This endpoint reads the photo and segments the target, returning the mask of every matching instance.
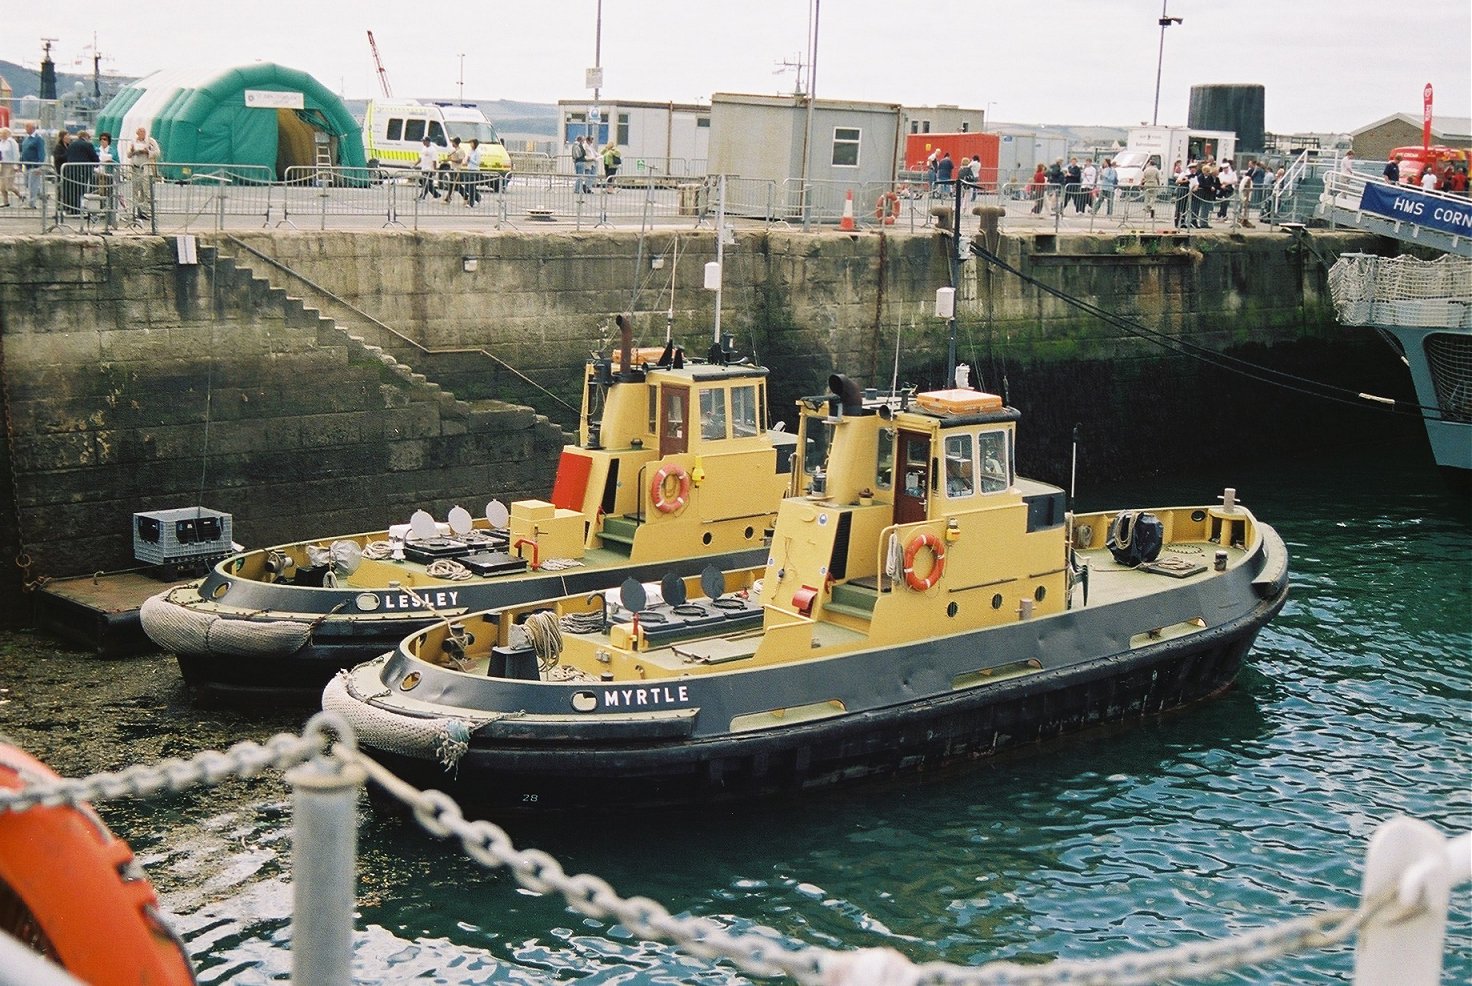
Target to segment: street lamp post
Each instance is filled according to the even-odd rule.
[[[1184,20],[1179,17],[1169,17],[1166,12],[1168,0],[1162,0],[1162,12],[1158,22],[1161,30],[1157,68],[1157,76],[1155,92],[1154,110],[1152,116],[1152,125],[1158,124],[1158,111],[1163,61],[1163,47],[1166,28],[1173,24],[1181,24]]]

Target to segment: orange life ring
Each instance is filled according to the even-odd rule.
[[[25,811],[0,813],[0,880],[16,893],[20,905],[11,916],[18,926],[3,929],[77,978],[92,984],[147,984],[153,986],[196,983],[192,968],[182,945],[158,914],[158,896],[135,864],[128,844],[111,833],[88,805],[31,808]],[[48,767],[14,747],[0,743],[0,788],[19,789],[29,783],[59,779]]]
[[[938,583],[944,571],[946,553],[943,541],[936,535],[927,531],[922,531],[906,545],[904,557],[904,573],[906,584],[913,590],[923,592],[928,590]],[[922,579],[915,572],[914,563],[919,551],[925,547],[929,547],[933,554],[933,562],[928,576]]]
[[[671,513],[682,509],[688,501],[691,484],[690,476],[682,467],[674,463],[670,463],[661,467],[654,475],[650,488],[651,501],[658,510],[664,513]],[[667,495],[666,482],[672,478],[676,480],[677,490],[673,496]]]
[[[899,196],[893,190],[881,194],[876,202],[874,217],[886,224],[893,224],[900,214],[901,208]]]

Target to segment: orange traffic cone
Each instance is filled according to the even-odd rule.
[[[844,231],[852,231],[856,229],[853,210],[853,194],[851,189],[846,191],[846,195],[844,208],[840,225],[840,229]]]

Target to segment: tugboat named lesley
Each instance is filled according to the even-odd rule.
[[[708,805],[926,769],[1091,726],[1175,709],[1229,687],[1257,633],[1285,604],[1289,562],[1282,539],[1226,491],[1220,503],[1072,516],[1060,488],[1015,475],[1017,412],[993,395],[962,388],[882,399],[835,376],[831,396],[803,400],[798,438],[807,455],[780,510],[765,568],[666,578],[654,589],[631,581],[610,594],[581,594],[442,621],[409,637],[396,650],[339,676],[324,690],[323,708],[348,715],[362,744],[412,783],[446,790],[481,813]]]
[[[490,504],[482,520],[457,507],[443,525],[421,510],[409,525],[383,531],[307,541],[237,554],[218,563],[204,580],[173,588],[148,599],[140,613],[143,629],[163,650],[175,653],[187,684],[220,698],[273,697],[314,702],[334,673],[382,653],[419,627],[475,611],[611,587],[623,580],[698,573],[704,565],[760,564],[778,503],[790,484],[794,437],[768,428],[767,371],[717,344],[705,360],[688,360],[674,345],[636,349],[621,315],[622,345],[617,357],[595,356],[587,365],[578,444],[563,448],[550,499]]]

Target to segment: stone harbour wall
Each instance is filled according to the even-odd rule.
[[[659,345],[669,334],[693,356],[709,349],[716,318],[715,293],[704,288],[704,268],[717,254],[711,230],[635,231],[450,233],[273,231],[202,238],[198,264],[180,264],[168,238],[26,237],[0,239],[0,342],[8,417],[0,491],[0,557],[30,556],[30,578],[108,570],[130,565],[132,513],[198,504],[234,514],[236,540],[252,546],[387,525],[422,505],[441,515],[455,502],[477,512],[488,498],[546,495],[565,430],[576,428],[583,359],[616,343],[613,314],[628,312],[640,345]],[[1063,480],[1073,425],[1083,420],[1094,439],[1080,455],[1080,475],[1147,474],[1173,457],[1212,455],[1224,433],[1262,442],[1323,409],[1203,358],[1220,353],[1380,393],[1407,387],[1390,352],[1370,331],[1339,328],[1326,295],[1326,261],[1341,252],[1376,248],[1371,236],[1314,231],[1307,243],[1284,233],[1232,236],[1004,235],[991,244],[1004,268],[969,258],[962,266],[957,321],[957,358],[973,367],[972,382],[1003,394],[1024,413],[1020,468],[1043,479]],[[935,289],[948,281],[950,237],[930,232],[877,235],[742,228],[725,250],[719,329],[770,368],[773,417],[789,419],[797,396],[824,392],[829,374],[842,371],[867,385],[943,386],[948,326],[934,315]]]

